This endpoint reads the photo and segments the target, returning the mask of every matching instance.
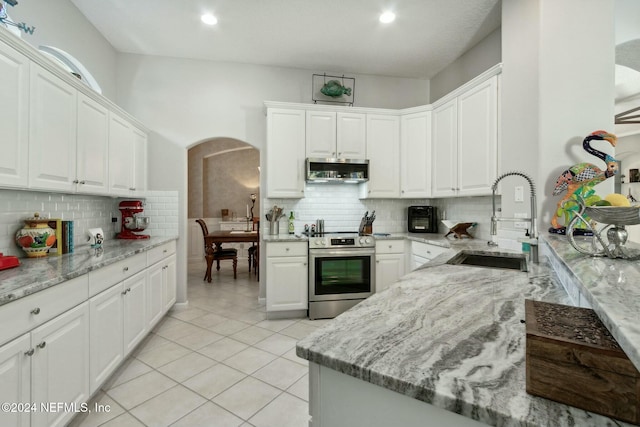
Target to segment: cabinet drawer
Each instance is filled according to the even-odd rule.
[[[147,251],[147,265],[150,266],[171,255],[176,252],[176,241],[172,241]]]
[[[0,345],[16,337],[33,329],[38,326],[85,301],[88,297],[88,275],[85,275],[69,280],[13,302],[0,306],[0,325],[5,325],[0,330]]]
[[[380,240],[376,242],[376,254],[405,253],[405,240]]]
[[[267,245],[267,249],[266,253],[267,257],[295,256],[307,256],[308,246],[308,242],[268,242]]]
[[[89,272],[89,296],[93,296],[117,283],[118,283],[146,268],[147,255],[144,253],[139,253],[134,256],[99,269]]]
[[[427,244],[426,243],[411,241],[412,249],[412,254],[430,260],[443,253],[449,249],[443,247]]]

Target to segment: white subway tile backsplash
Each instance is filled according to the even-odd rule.
[[[115,234],[120,231],[121,216],[117,206],[122,199],[115,199],[110,197],[11,190],[0,190],[0,252],[8,255],[25,256],[13,240],[16,233],[24,224],[22,219],[33,216],[36,211],[44,218],[57,218],[74,221],[74,236],[77,246],[84,244],[88,229],[99,227],[105,231],[105,238],[110,239],[115,238]],[[178,235],[178,191],[150,191],[145,203],[145,211],[143,215],[151,217],[151,226],[144,232],[153,236]],[[119,220],[115,227],[111,220],[112,215]]]

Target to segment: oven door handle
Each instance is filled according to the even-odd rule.
[[[321,249],[316,250],[310,250],[310,257],[316,257],[349,256],[370,256],[375,255],[375,249],[341,249],[335,250]]]

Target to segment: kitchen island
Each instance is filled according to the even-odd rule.
[[[375,295],[343,314],[298,343],[297,354],[310,361],[310,409],[313,427],[404,425],[409,426],[477,425],[512,426],[600,426],[628,424],[549,400],[529,395],[525,392],[525,349],[524,300],[529,299],[572,305],[571,298],[560,284],[549,264],[530,265],[527,272],[445,264],[464,246],[453,244],[451,248],[424,267],[405,276],[386,291]],[[552,244],[544,251],[554,257],[563,251],[566,240],[549,239]],[[597,263],[629,263],[625,261],[596,260]]]

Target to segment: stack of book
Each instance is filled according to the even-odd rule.
[[[51,219],[48,224],[55,231],[56,237],[56,242],[49,250],[49,254],[60,255],[74,252],[74,225],[73,221],[66,221],[59,219]]]

